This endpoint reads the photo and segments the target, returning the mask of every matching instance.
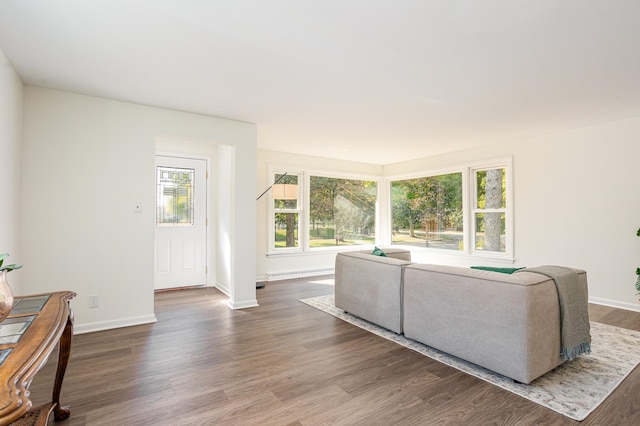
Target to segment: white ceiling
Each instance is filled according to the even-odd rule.
[[[616,120],[640,115],[640,0],[125,0],[1,0],[0,5],[0,48],[25,83],[115,99],[229,118],[258,124],[258,148],[383,164]]]

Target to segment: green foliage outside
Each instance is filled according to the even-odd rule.
[[[377,193],[377,183],[373,181],[342,179],[318,176],[310,176],[309,236],[309,244],[311,248],[369,244],[375,244],[375,212]],[[275,215],[275,248],[299,247],[299,232],[298,214],[292,211],[298,208],[298,200],[275,200],[275,208],[279,210]],[[298,181],[295,175],[287,175],[280,182],[297,185]]]
[[[312,176],[310,180],[310,206],[309,241],[310,247],[323,247],[345,245],[373,244],[375,240],[375,210],[377,194],[377,183],[373,181],[342,179],[318,176]]]
[[[393,236],[391,241],[395,244],[407,244],[433,246],[449,249],[458,250],[461,245],[463,226],[462,191],[462,173],[452,173],[450,174],[417,178],[393,182],[391,186],[392,216]]]
[[[496,211],[491,211],[491,209],[506,209],[506,168],[496,168],[476,172],[476,183],[477,205],[477,209],[486,209],[486,211],[476,213],[475,218],[475,228],[476,232],[475,241],[476,250],[483,250],[497,252],[505,251],[504,238],[506,227],[506,216],[504,212]]]

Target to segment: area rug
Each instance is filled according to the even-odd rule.
[[[624,379],[640,362],[640,332],[620,328],[591,321],[592,349],[591,354],[565,363],[535,380],[529,385],[515,382],[511,379],[409,339],[347,313],[335,307],[333,294],[299,300],[302,302],[352,324],[411,349],[431,358],[500,387],[575,420],[582,421],[606,399]]]

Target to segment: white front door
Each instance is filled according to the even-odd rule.
[[[206,161],[202,159],[184,158],[158,155],[156,159],[156,223],[155,240],[156,244],[155,255],[155,289],[163,289],[207,284],[207,246],[206,242],[207,222],[207,194]]]

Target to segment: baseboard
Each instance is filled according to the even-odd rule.
[[[74,328],[74,335],[76,335],[94,332],[126,327],[153,323],[157,322],[157,317],[153,314],[137,317],[125,318],[114,320],[97,322],[75,325]]]
[[[223,286],[219,284],[221,283],[216,282],[213,287],[214,287],[220,291],[228,297],[230,297],[230,290],[227,286]]]
[[[227,303],[228,307],[234,310],[254,307],[258,307],[259,306],[256,298],[252,300],[244,301],[233,303],[230,299]]]
[[[592,303],[612,307],[631,311],[640,312],[640,304],[634,303],[629,303],[612,300],[606,299],[601,298],[589,297],[589,303]]]
[[[334,268],[323,268],[321,269],[311,269],[307,270],[291,271],[271,273],[266,273],[266,279],[256,279],[256,282],[263,281],[274,281],[290,279],[296,278],[317,276],[334,274],[335,270]]]

